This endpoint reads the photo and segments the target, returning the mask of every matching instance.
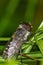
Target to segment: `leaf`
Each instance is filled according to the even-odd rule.
[[[1,36],[0,41],[9,41],[11,39],[8,37],[2,37]]]
[[[14,59],[7,59],[5,60],[0,57],[0,65],[20,65],[22,64],[18,61]]]
[[[43,40],[42,39],[38,41],[37,40],[37,44],[42,54],[43,54]]]

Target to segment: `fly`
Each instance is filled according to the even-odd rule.
[[[25,40],[27,40],[27,37],[30,35],[31,31],[31,25],[26,23],[21,23],[17,29],[16,31],[11,38],[11,39],[8,43],[8,44],[5,49],[3,53],[3,57],[4,59],[8,58],[12,58],[14,56],[18,55],[19,52],[22,45]]]

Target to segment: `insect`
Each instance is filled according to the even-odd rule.
[[[12,58],[12,57],[17,55],[19,52],[22,45],[24,41],[26,41],[28,36],[30,35],[31,31],[31,25],[27,23],[21,23],[17,29],[15,33],[14,31],[14,33],[9,42],[8,42],[6,47],[3,53],[3,57],[4,59],[8,58]]]

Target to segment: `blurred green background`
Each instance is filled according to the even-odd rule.
[[[33,36],[34,37],[34,35],[40,25],[42,23],[43,20],[43,0],[0,0],[0,50],[1,50],[0,53],[0,54],[4,47],[4,45],[6,43],[6,41],[8,41],[10,39],[6,37],[11,37],[12,35],[15,32],[19,24],[24,21],[24,22],[31,23],[32,26],[34,27],[32,28]],[[23,48],[27,48],[27,49],[25,49],[25,52],[28,52],[28,49],[29,49],[29,53],[31,48],[34,47],[35,48],[35,50],[33,48],[32,51],[35,51],[38,50],[38,51],[41,51],[43,55],[43,40],[38,41],[37,39],[39,39],[40,38],[41,39],[43,37],[43,34],[42,35],[40,34],[40,36],[37,37],[38,34],[40,33],[38,32],[38,34],[37,35],[35,35],[36,37],[35,37],[35,44],[37,42],[37,45],[36,46],[35,45],[33,46],[33,45],[32,46],[30,41],[30,46],[27,45],[29,48],[26,47],[23,47]],[[43,61],[40,62],[38,62],[34,60],[34,61],[31,61],[29,60],[29,63],[28,63],[29,65],[43,65]],[[37,55],[37,52],[33,53],[33,56],[37,56],[37,57],[43,56],[39,52],[38,55]],[[43,27],[41,28],[42,31],[41,32],[43,31]],[[34,39],[32,43],[34,43]],[[32,54],[31,52],[30,55]],[[6,64],[3,64],[6,65]],[[16,64],[19,65],[19,64]],[[40,43],[42,43],[40,44]],[[37,46],[38,45],[38,47]],[[38,47],[40,47],[38,48]],[[32,37],[32,36],[31,36]],[[33,39],[33,38],[32,38]],[[4,40],[4,41],[3,40]],[[25,46],[25,45],[24,46]],[[37,48],[36,48],[37,47]],[[36,55],[35,55],[36,54]],[[24,65],[24,64],[23,65]]]
[[[35,32],[35,31],[38,27],[43,19],[43,0],[0,0],[0,37],[7,37],[11,36],[14,31],[15,31],[18,26],[20,22],[24,21],[27,22],[31,22],[31,23],[33,27],[33,32]]]

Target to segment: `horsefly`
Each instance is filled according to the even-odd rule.
[[[16,32],[15,31],[11,38],[9,42],[8,42],[6,47],[3,53],[3,56],[1,56],[5,59],[8,58],[8,59],[13,57],[14,56],[18,55],[19,52],[22,45],[24,41],[26,41],[28,36],[30,35],[31,31],[31,25],[27,23],[21,23],[17,29]]]

